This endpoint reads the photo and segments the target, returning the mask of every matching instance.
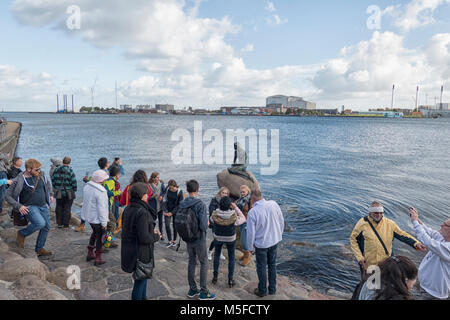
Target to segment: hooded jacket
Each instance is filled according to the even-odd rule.
[[[234,210],[230,210],[224,211],[217,209],[212,214],[210,218],[212,224],[214,224],[213,233],[214,239],[221,242],[232,242],[236,240],[236,232],[235,223],[237,219],[237,215]]]
[[[196,241],[189,244],[191,245],[196,245],[206,241],[206,232],[208,228],[208,218],[207,214],[206,205],[200,199],[190,196],[181,201],[179,208],[183,209],[191,207],[196,214],[198,219],[199,224],[199,228],[201,231],[201,237]]]
[[[81,219],[91,224],[100,224],[104,227],[106,227],[109,220],[109,203],[106,189],[101,185],[90,180],[84,187],[83,192],[83,202],[81,214]]]
[[[350,237],[351,248],[357,261],[366,260],[368,265],[377,265],[392,255],[393,240],[395,238],[415,248],[420,242],[416,239],[398,227],[398,225],[393,221],[385,217],[377,224],[369,215],[369,220],[377,231],[384,243],[390,255],[387,255],[382,245],[368,223],[362,217],[357,223]]]
[[[50,161],[51,159],[52,165],[51,163],[49,174],[49,175],[51,179],[53,175],[55,170],[59,167],[63,165],[63,161],[59,159],[55,158],[51,158]]]

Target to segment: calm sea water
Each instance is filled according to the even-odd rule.
[[[96,160],[104,155],[111,160],[116,156],[122,157],[126,174],[120,179],[122,187],[126,186],[134,171],[142,168],[149,174],[154,171],[160,172],[163,180],[174,179],[183,186],[185,181],[195,177],[201,185],[200,196],[207,204],[217,191],[216,175],[226,165],[191,165],[175,166],[171,160],[171,151],[177,143],[170,140],[174,129],[184,128],[193,133],[194,120],[202,121],[204,130],[212,128],[219,129],[225,134],[226,129],[280,129],[280,170],[275,176],[261,176],[259,165],[250,165],[249,169],[258,179],[266,199],[276,200],[284,211],[286,221],[294,230],[285,233],[279,254],[279,271],[322,288],[333,288],[343,291],[351,291],[359,279],[359,270],[349,248],[349,236],[356,222],[365,215],[371,200],[378,199],[385,205],[386,216],[395,220],[403,230],[414,233],[408,214],[408,207],[412,205],[419,209],[423,222],[438,229],[442,221],[450,217],[450,199],[448,195],[450,188],[450,123],[448,119],[356,119],[334,118],[189,116],[129,115],[72,115],[8,113],[7,120],[23,122],[23,128],[17,153],[24,158],[34,157],[40,160],[48,173],[51,157],[62,157],[69,155],[79,182],[78,202],[81,198],[82,178],[87,171],[92,172],[97,169]],[[397,241],[394,247],[396,254],[407,255],[419,264],[424,254],[415,252]]]

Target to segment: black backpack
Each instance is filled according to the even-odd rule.
[[[194,242],[199,239],[201,235],[197,216],[191,206],[187,208],[179,208],[175,217],[174,226],[177,232],[183,240],[188,243]]]

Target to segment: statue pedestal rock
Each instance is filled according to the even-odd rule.
[[[230,196],[234,198],[240,198],[240,189],[241,185],[246,185],[252,190],[261,190],[258,182],[254,175],[251,172],[247,171],[246,172],[253,181],[253,182],[241,176],[230,173],[228,169],[226,169],[221,172],[217,174],[217,183],[219,188],[223,187],[227,187],[230,191]]]

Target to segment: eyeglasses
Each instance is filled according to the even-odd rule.
[[[37,172],[41,171],[41,168],[34,168],[33,171],[37,171]]]

